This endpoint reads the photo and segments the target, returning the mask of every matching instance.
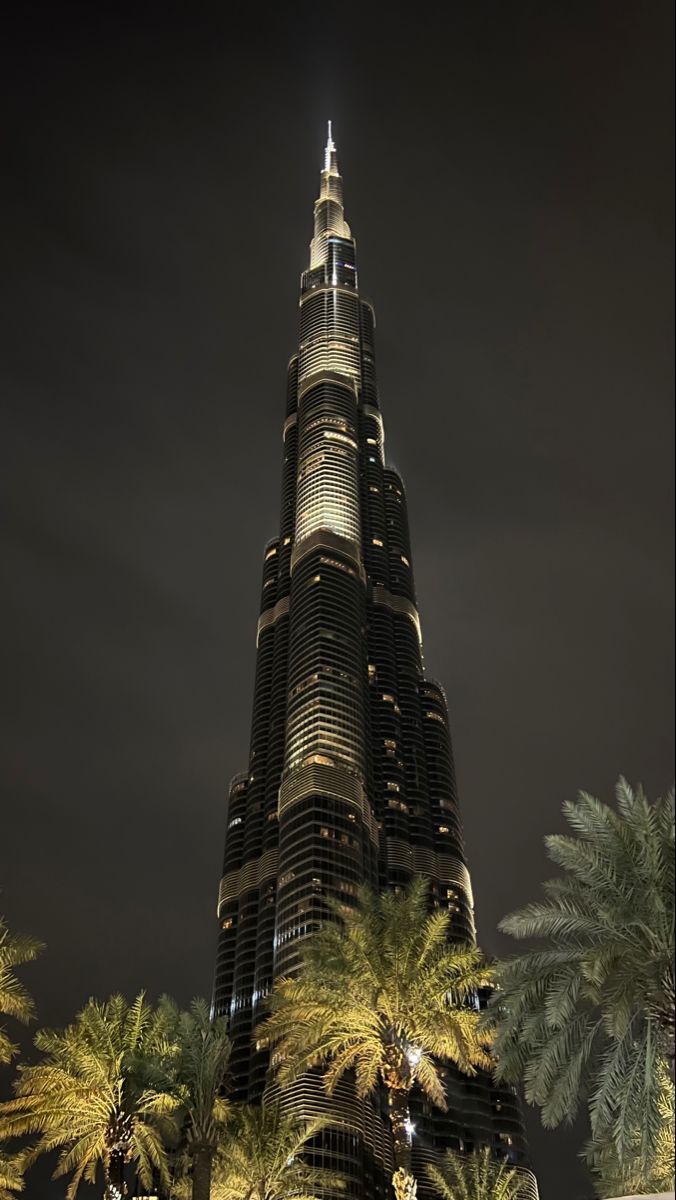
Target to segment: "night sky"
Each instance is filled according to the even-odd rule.
[[[18,5],[5,11],[2,39],[2,468],[3,556],[1,909],[11,924],[48,942],[40,963],[24,971],[44,1024],[64,1024],[91,994],[170,991],[181,1001],[210,990],[227,781],[247,760],[262,546],[277,531],[286,363],[296,340],[298,277],[306,262],[327,117],[332,117],[364,292],[376,302],[379,381],[389,457],[406,481],[427,669],[447,687],[482,944],[490,953],[507,947],[495,932],[499,917],[536,894],[549,871],[541,839],[561,827],[560,806],[582,786],[607,798],[620,771],[662,793],[673,774],[672,619],[672,3],[661,0],[494,3],[460,0],[442,5],[277,5],[268,17],[254,4]],[[574,1157],[582,1135],[543,1134],[534,1115],[531,1138],[544,1200],[572,1200],[591,1191]],[[28,1178],[27,1200],[65,1194],[39,1171]]]

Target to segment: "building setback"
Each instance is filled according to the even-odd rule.
[[[265,547],[249,767],[230,783],[223,873],[218,900],[219,936],[213,1011],[228,1015],[233,1043],[232,1080],[235,1098],[258,1102],[268,1082],[268,1054],[252,1038],[274,980],[295,968],[299,945],[324,917],[327,896],[353,906],[359,886],[403,887],[418,873],[430,879],[432,901],[451,910],[455,938],[474,942],[473,897],[463,843],[446,701],[442,687],[424,674],[404,486],[397,472],[387,465],[376,381],[373,307],[359,294],[354,241],[344,216],[342,184],[330,125],[307,269],[301,277],[299,349],[289,363],[279,535]],[[451,1069],[447,1073],[448,1113],[435,1112],[419,1097],[415,1103],[417,1171],[446,1145],[467,1151],[486,1143],[524,1169],[524,1197],[536,1197],[517,1097],[484,1075],[470,1080]],[[328,1108],[343,1123],[325,1136],[316,1158],[347,1176],[349,1200],[380,1200],[391,1195],[386,1173],[392,1159],[387,1122],[380,1103],[358,1103],[346,1082],[328,1102],[318,1079],[308,1076],[285,1099],[305,1114]]]

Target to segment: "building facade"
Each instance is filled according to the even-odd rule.
[[[219,937],[213,1010],[228,1015],[233,1043],[232,1075],[235,1098],[258,1101],[268,1082],[268,1055],[252,1039],[275,978],[293,971],[300,943],[323,919],[327,896],[351,906],[362,882],[379,888],[405,886],[416,873],[429,878],[434,902],[451,910],[455,937],[471,943],[475,937],[472,890],[464,849],[446,701],[442,687],[424,673],[404,486],[397,472],[387,465],[375,370],[373,307],[359,292],[354,238],[344,216],[342,182],[329,126],[308,268],[301,277],[299,346],[288,367],[279,535],[265,547],[249,764],[230,784],[223,874],[218,901]],[[524,1169],[524,1197],[535,1197],[518,1102],[512,1090],[496,1087],[486,1075],[471,1079],[448,1071],[449,1113],[433,1113],[422,1100],[417,1104],[415,1149],[419,1167],[448,1145],[465,1150],[488,1143]],[[391,1154],[386,1120],[378,1102],[359,1104],[347,1083],[329,1103],[342,1124],[326,1135],[316,1157],[347,1175],[351,1200],[379,1200],[390,1195],[386,1179]],[[319,1081],[311,1075],[285,1100],[308,1112],[328,1106]]]

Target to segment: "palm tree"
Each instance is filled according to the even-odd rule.
[[[41,943],[29,937],[12,935],[3,919],[0,917],[0,1014],[8,1015],[27,1025],[34,1015],[34,1004],[29,994],[14,973],[14,968],[34,960],[43,947]],[[17,1048],[9,1039],[3,1028],[0,1026],[0,1063],[8,1063],[17,1052]]]
[[[326,1126],[326,1120],[318,1118],[306,1121],[283,1111],[279,1104],[264,1103],[261,1107],[244,1107],[237,1113],[232,1131],[223,1144],[216,1160],[214,1175],[214,1200],[316,1200],[317,1189],[330,1187],[339,1189],[343,1186],[341,1178],[324,1169],[310,1167],[300,1157],[308,1145]]]
[[[167,1019],[147,1004],[142,992],[131,1005],[119,994],[102,1004],[91,999],[68,1028],[58,1032],[43,1030],[36,1033],[35,1044],[45,1057],[37,1066],[19,1066],[14,1099],[0,1104],[0,1138],[38,1133],[39,1139],[27,1156],[27,1164],[45,1152],[60,1151],[54,1177],[72,1174],[66,1197],[73,1200],[81,1182],[94,1183],[99,1165],[103,1167],[106,1200],[121,1200],[126,1195],[125,1166],[134,1162],[141,1184],[149,1187],[155,1169],[164,1184],[168,1178],[166,1156],[161,1133],[176,1127],[172,1117],[179,1101],[168,1092],[169,1064],[177,1049],[169,1040]]]
[[[574,835],[546,838],[548,854],[564,873],[545,884],[546,899],[507,917],[500,927],[517,938],[541,938],[548,944],[501,965],[492,1016],[498,1018],[497,1073],[499,1079],[524,1082],[527,1100],[541,1107],[544,1125],[551,1128],[573,1119],[582,1095],[588,1095],[594,1155],[604,1146],[612,1147],[619,1164],[635,1156],[638,1130],[640,1169],[649,1174],[662,1127],[660,1112],[664,1063],[668,1064],[673,1085],[674,1041],[674,793],[651,804],[640,786],[635,792],[623,778],[616,788],[617,810],[584,793],[563,808]]]
[[[495,1159],[488,1146],[470,1155],[463,1155],[448,1150],[441,1167],[427,1167],[427,1173],[429,1180],[443,1200],[517,1200],[520,1195],[520,1184],[517,1171],[503,1160]]]
[[[358,909],[345,911],[337,904],[331,905],[333,918],[303,944],[301,972],[296,977],[279,980],[270,998],[271,1013],[258,1032],[275,1046],[279,1081],[283,1086],[313,1067],[323,1068],[325,1088],[330,1095],[345,1072],[354,1071],[358,1094],[364,1098],[382,1084],[386,1089],[394,1143],[395,1187],[400,1198],[416,1196],[412,1171],[412,1127],[410,1117],[410,1094],[416,1084],[442,1110],[447,1106],[438,1060],[450,1061],[468,1075],[493,1065],[489,1053],[490,1033],[479,1031],[477,990],[491,983],[492,975],[477,949],[449,943],[450,914],[447,910],[429,912],[427,883],[419,878],[406,893],[376,895],[364,889]]]
[[[16,1195],[24,1189],[23,1168],[23,1155],[6,1155],[0,1146],[0,1200],[15,1200]]]
[[[194,999],[188,1012],[179,1012],[174,1002],[164,996],[159,1007],[167,1014],[178,1045],[178,1054],[173,1068],[184,1120],[187,1148],[192,1164],[192,1200],[210,1200],[212,1166],[223,1128],[231,1112],[231,1106],[221,1093],[231,1053],[231,1044],[227,1034],[227,1022],[225,1018],[210,1019],[209,1008],[203,999]]]

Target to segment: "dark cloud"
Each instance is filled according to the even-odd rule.
[[[215,5],[21,5],[4,28],[2,480],[4,520],[2,907],[13,924],[46,938],[49,950],[29,975],[44,1023],[64,1023],[91,992],[169,990],[183,1000],[210,987],[226,781],[246,761],[261,550],[277,523],[285,364],[295,339],[297,277],[304,264],[326,116],[334,119],[364,288],[377,304],[380,384],[390,454],[407,481],[427,667],[448,689],[482,937],[490,951],[501,946],[494,928],[504,912],[533,896],[548,870],[541,838],[561,825],[560,804],[581,785],[608,796],[618,771],[664,790],[672,774],[671,610],[671,5],[460,3],[421,8],[278,6],[268,19]],[[586,1193],[571,1134],[542,1135],[535,1121],[532,1140],[545,1200],[571,1200]],[[47,1192],[36,1174],[26,1195]]]

